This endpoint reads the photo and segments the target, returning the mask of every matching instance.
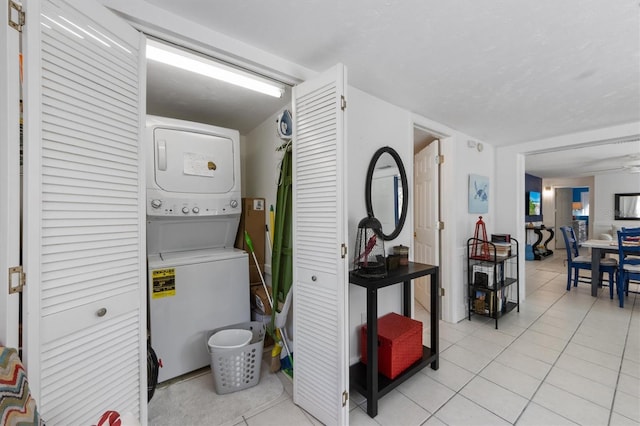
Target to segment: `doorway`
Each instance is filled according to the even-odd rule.
[[[414,261],[427,264],[439,265],[440,253],[440,238],[438,226],[440,216],[439,201],[440,186],[439,181],[439,163],[440,141],[438,136],[416,126],[414,130],[414,239]],[[421,310],[430,312],[430,294],[431,276],[414,280],[414,311]]]
[[[589,238],[590,219],[590,186],[573,186],[569,187],[556,188],[554,200],[555,206],[555,224],[557,231],[562,226],[569,226],[573,227],[579,244],[585,241]],[[565,248],[564,240],[560,232],[556,232],[555,243],[556,248]]]
[[[571,206],[572,192],[571,188],[556,188],[555,193],[555,225],[557,230],[560,230],[560,227],[565,226],[572,226],[572,215]],[[565,243],[561,232],[557,232],[555,236],[555,247],[558,249],[565,249]]]

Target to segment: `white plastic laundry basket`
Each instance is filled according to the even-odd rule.
[[[264,323],[255,321],[246,323],[236,324],[220,328],[207,333],[207,346],[211,359],[211,368],[214,380],[214,389],[217,394],[227,394],[254,386],[259,382],[261,361],[266,327]],[[240,345],[240,334],[238,330],[249,330],[252,336],[248,344]],[[215,335],[220,332],[219,337],[224,335],[225,339],[214,339]],[[219,342],[226,340],[230,345],[226,347]],[[234,330],[231,334],[225,330]]]
[[[213,349],[237,349],[246,346],[253,339],[253,334],[250,330],[242,329],[235,329],[231,328],[231,329],[220,330],[210,337],[208,341],[208,346]]]

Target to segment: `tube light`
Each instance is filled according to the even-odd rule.
[[[146,54],[147,59],[159,62],[202,75],[252,90],[278,98],[282,97],[284,90],[283,86],[266,80],[234,68],[227,66],[170,46],[147,39]]]

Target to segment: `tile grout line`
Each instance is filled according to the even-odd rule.
[[[460,394],[460,396],[466,399],[472,403],[483,409],[484,409],[510,424],[515,424],[520,418],[522,414],[526,409],[531,401],[533,397],[546,378],[546,374],[545,376],[531,398],[529,398],[527,403],[522,411],[514,423],[509,422],[508,420],[496,413],[486,408],[481,406],[474,401],[466,397],[459,392],[466,387],[469,383],[477,377],[480,377],[492,383],[493,384],[502,388],[519,396],[521,396],[510,390],[479,375],[491,362],[483,367],[476,373],[474,373],[474,376],[461,387],[458,391],[454,391],[455,393],[443,404],[428,418],[425,422],[429,420],[431,417],[435,417],[439,420],[444,423],[444,421],[436,416],[437,412],[438,412],[452,399],[457,395]],[[522,332],[515,337],[511,343],[504,348],[497,354],[493,357],[492,362],[505,351],[519,338],[528,330],[530,329],[533,324],[537,321],[552,307],[566,295],[566,293],[559,297],[550,305],[533,320]],[[543,285],[537,288],[531,295],[538,291],[541,288],[548,284],[552,281],[557,278],[557,276],[550,279]],[[459,366],[467,371],[465,367]],[[457,365],[453,361],[452,364]],[[487,321],[488,324],[491,321]],[[557,274],[560,275],[560,273]],[[553,369],[553,364],[552,367]],[[563,417],[565,416],[560,416]]]
[[[634,301],[631,309],[631,313],[629,316],[629,320],[627,324],[627,331],[624,344],[623,351],[621,355],[620,364],[618,370],[618,374],[609,413],[608,424],[609,425],[611,424],[611,420],[613,415],[616,398],[618,391],[618,387],[620,380],[620,376],[622,373],[622,365],[624,361],[624,357],[627,347],[629,336],[631,330],[631,326],[633,319],[633,311],[639,298],[634,297]],[[626,418],[628,418],[625,415],[619,414]]]
[[[517,424],[523,414],[532,402],[533,399],[546,380],[552,370],[577,332],[580,326],[597,301],[597,297],[591,304],[589,308],[565,345],[560,353],[551,366],[549,370],[542,379],[536,389],[528,400],[523,409],[517,417],[513,424]],[[533,326],[539,319],[568,294],[568,291],[567,291],[559,297],[532,322],[514,341],[514,342]],[[547,409],[555,414],[572,422],[574,421],[545,407],[542,408]],[[532,293],[533,294],[545,286],[541,286]],[[547,282],[548,285],[551,281],[557,278],[557,276]],[[558,277],[562,274],[558,273]]]
[[[536,390],[529,401],[530,404],[541,387],[544,383],[554,367],[555,367],[559,359],[562,355],[578,331],[580,327],[599,299],[600,295],[593,300],[593,301],[575,330],[566,344],[558,357],[554,362],[550,370],[545,376]],[[581,396],[557,387],[552,384],[548,383],[549,386],[552,386],[557,388],[572,395],[589,402],[591,402]],[[544,406],[544,408],[566,419],[575,423],[572,419],[568,419],[568,418]],[[516,423],[521,418],[522,412],[516,421]],[[562,297],[569,293],[567,293],[557,300],[559,301]],[[609,418],[611,417],[611,411],[610,409]],[[614,397],[616,390],[614,387]],[[628,337],[629,330],[627,330],[627,335]],[[626,338],[625,340],[625,347],[626,345]],[[601,288],[600,291],[604,291]],[[526,406],[524,411],[526,410]],[[623,351],[624,354],[624,348]],[[619,374],[618,377],[619,380]],[[617,382],[616,385],[617,388]]]

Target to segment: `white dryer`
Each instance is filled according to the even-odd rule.
[[[146,132],[147,196],[147,216],[158,217],[179,217],[232,216],[238,219],[241,212],[240,200],[241,196],[239,131],[180,120],[152,116],[148,116]]]
[[[159,372],[159,383],[208,365],[210,361],[206,345],[207,332],[216,328],[250,320],[250,307],[248,265],[249,260],[246,252],[233,248],[241,211],[239,133],[233,130],[179,120],[149,116],[147,120],[146,144],[147,150],[147,231],[149,323],[151,343],[163,365]]]

